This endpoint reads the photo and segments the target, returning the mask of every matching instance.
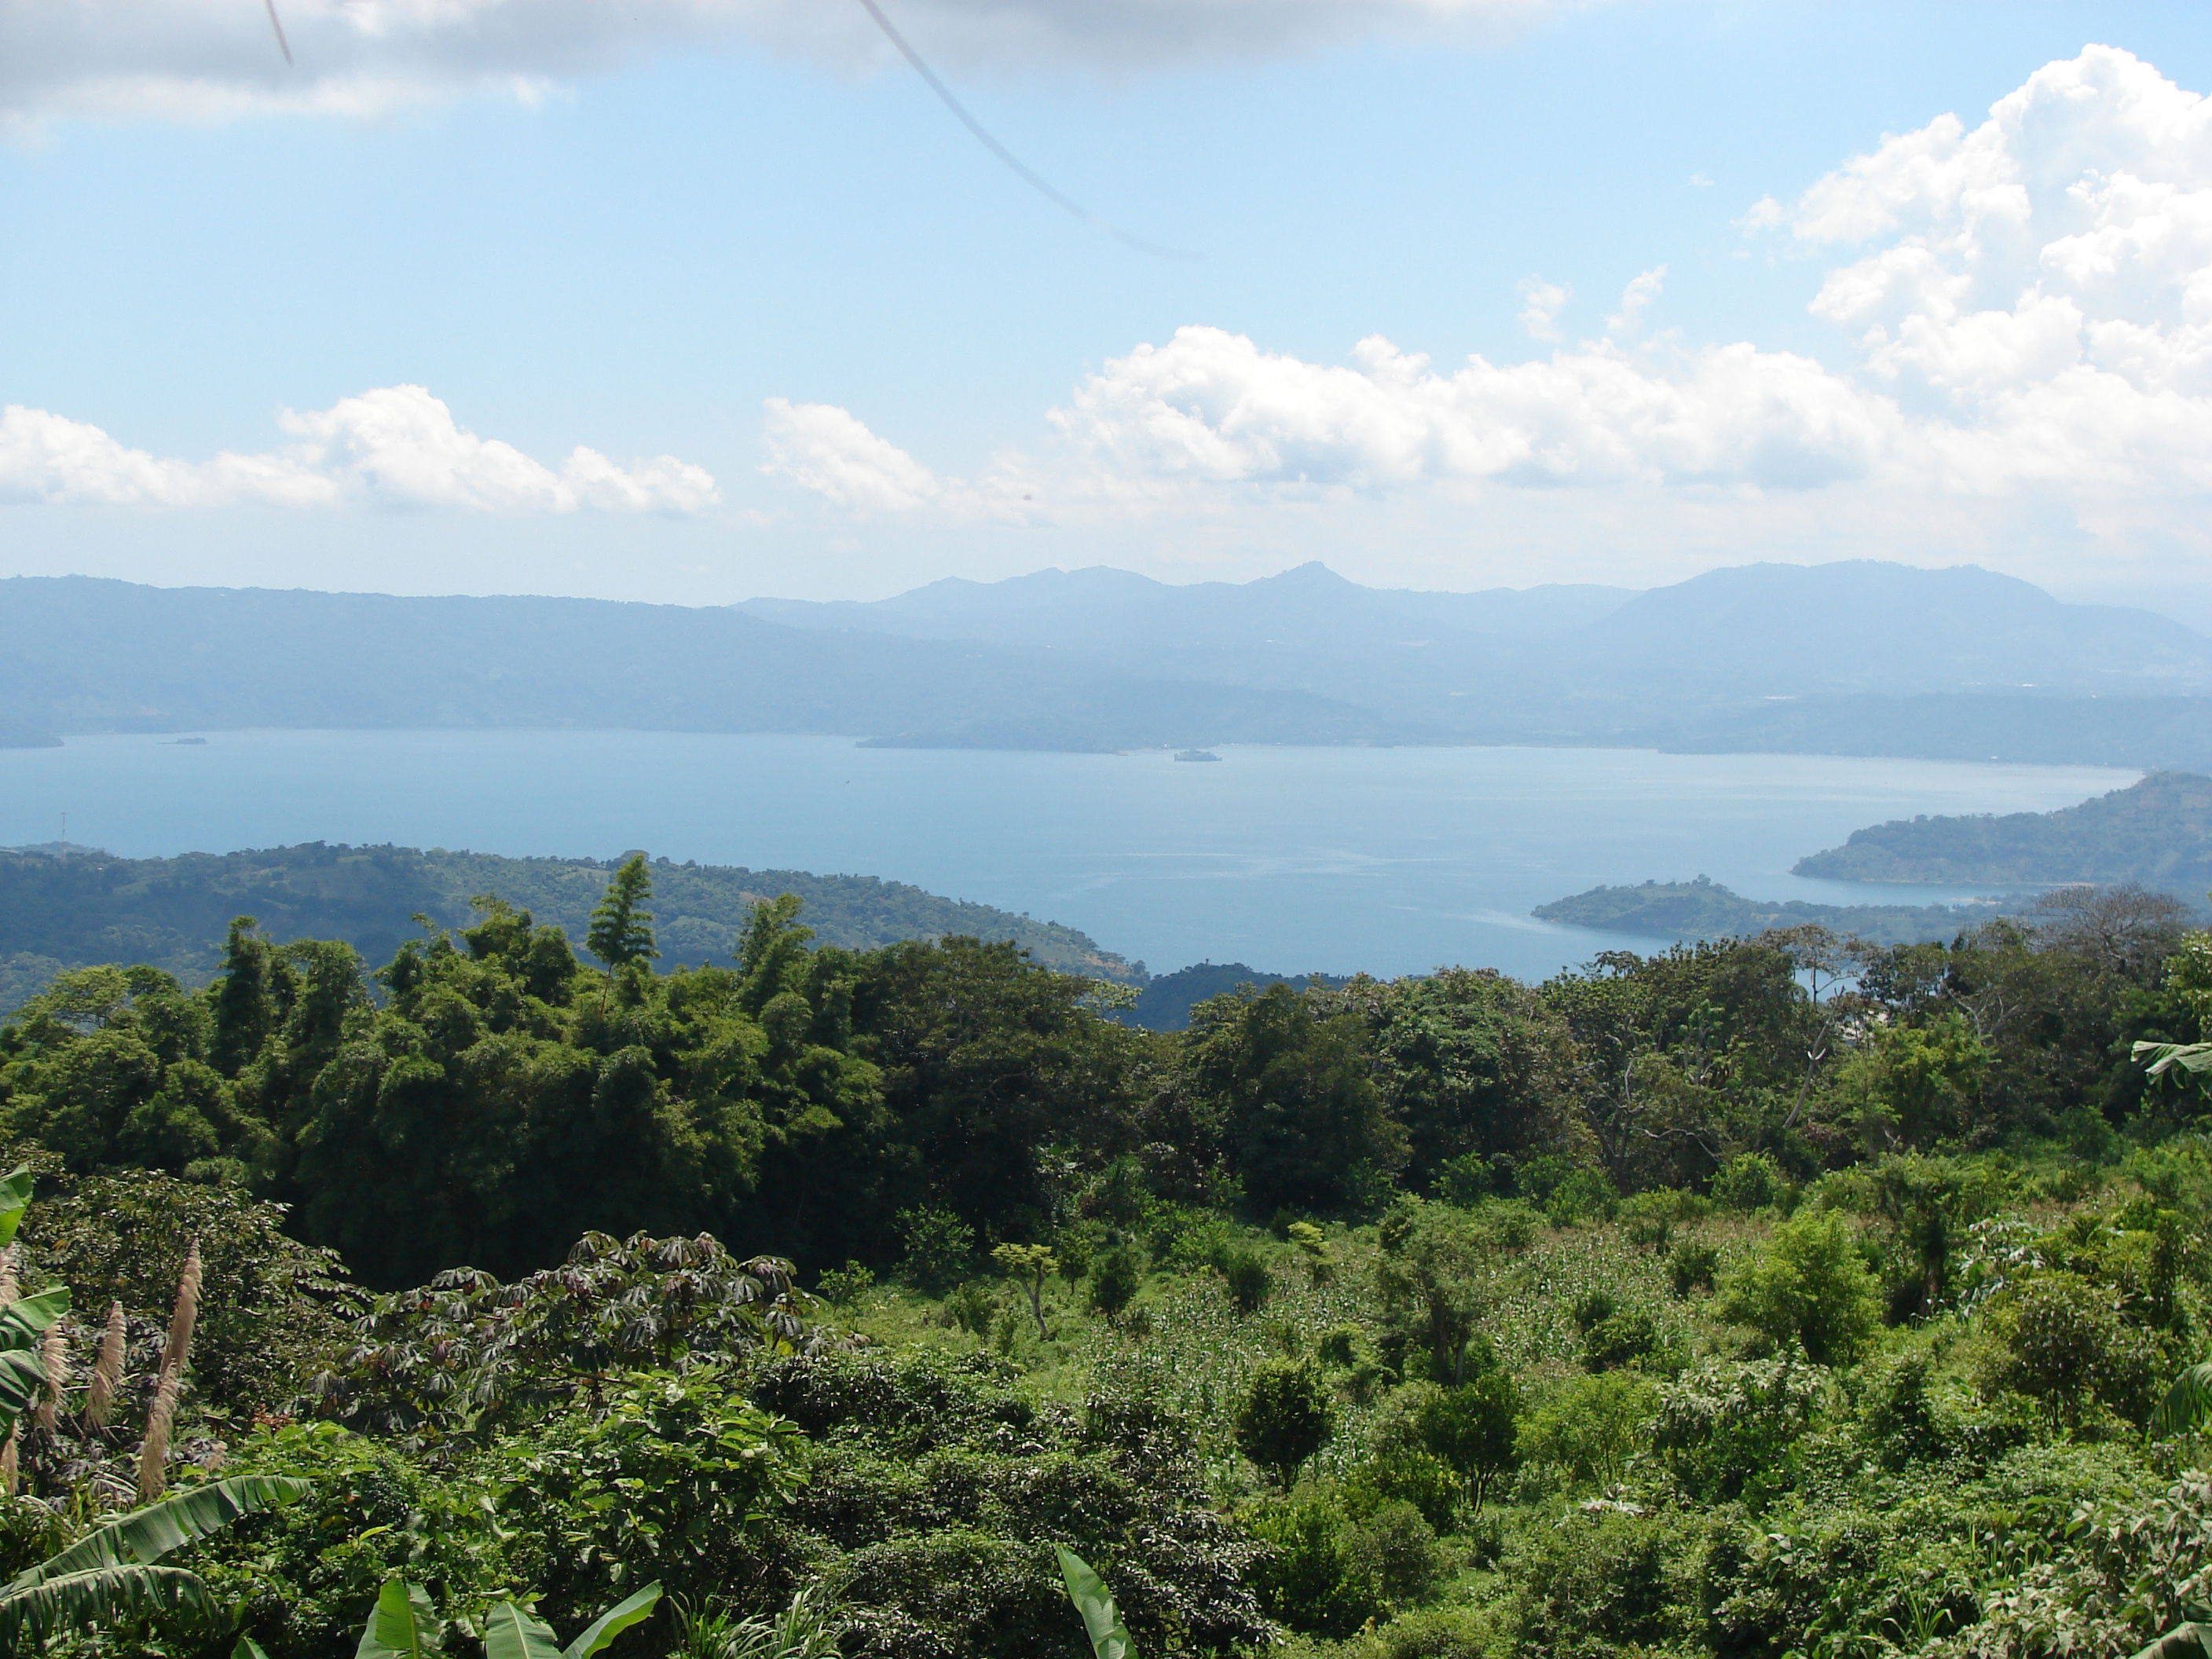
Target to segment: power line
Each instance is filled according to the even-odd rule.
[[[1133,248],[1154,256],[1178,259],[1195,259],[1198,255],[1152,243],[1123,230],[1085,209],[1031,169],[996,139],[970,113],[890,21],[876,0],[859,0],[890,41],[946,106],[982,145],[1029,185],[1070,215]]]

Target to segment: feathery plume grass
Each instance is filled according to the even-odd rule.
[[[122,1381],[126,1354],[127,1332],[123,1306],[119,1300],[111,1303],[104,1334],[98,1347],[84,1413],[88,1424],[94,1428],[106,1426]]]
[[[68,1352],[65,1322],[58,1321],[44,1332],[40,1348],[45,1389],[35,1410],[35,1420],[40,1428],[50,1432],[54,1430],[65,1382]]]
[[[21,1297],[16,1267],[17,1261],[17,1247],[11,1243],[0,1250],[0,1305],[12,1303]]]
[[[190,1243],[161,1363],[161,1374],[164,1378],[181,1373],[187,1361],[197,1316],[203,1277],[198,1243],[196,1238]]]
[[[180,1392],[179,1374],[165,1368],[161,1375],[149,1417],[146,1435],[141,1447],[137,1472],[137,1492],[142,1501],[151,1502],[166,1491],[167,1455]]]
[[[11,1427],[4,1445],[0,1447],[0,1493],[11,1498],[16,1495],[19,1485],[19,1448],[20,1427]]]
[[[166,1489],[167,1455],[197,1315],[203,1274],[198,1243],[196,1238],[191,1242],[164,1349],[137,1468],[137,1486],[142,1501],[152,1502]]]

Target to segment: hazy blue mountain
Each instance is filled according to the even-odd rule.
[[[2212,776],[2162,771],[2123,789],[2050,813],[1927,817],[1896,821],[1854,831],[1843,846],[1810,855],[1793,867],[1798,875],[1879,882],[1968,884],[2136,883],[2197,901],[2212,886]]]
[[[617,860],[509,857],[443,849],[307,845],[225,854],[133,860],[51,844],[0,851],[0,1012],[18,1005],[63,969],[111,962],[154,963],[198,983],[216,971],[228,922],[241,913],[255,916],[274,939],[343,939],[379,964],[419,931],[417,913],[446,927],[467,922],[473,896],[490,893],[565,929],[579,947]],[[1040,962],[1065,971],[1143,984],[1146,972],[1073,928],[873,878],[660,861],[653,865],[654,927],[664,964],[726,963],[754,902],[792,891],[805,901],[801,918],[823,942],[857,949],[953,933],[1017,941]]]
[[[2027,583],[1969,566],[1939,571],[1861,560],[1815,567],[1755,565],[1723,569],[1650,592],[1567,586],[1449,594],[1364,588],[1315,563],[1249,583],[1171,586],[1111,568],[1041,572],[992,584],[949,580],[871,604],[753,600],[744,609],[797,627],[981,642],[1123,672],[1305,693],[1367,708],[1408,740],[1620,742],[1687,749],[1769,748],[2007,757],[2040,744],[2027,758],[2190,764],[2203,730],[2191,695],[2212,692],[2212,640],[2152,612],[2064,604]],[[1895,700],[1917,696],[1954,700],[1899,711]],[[2030,700],[2025,711],[1966,699]],[[2128,706],[2106,708],[2087,700],[2120,696]]]
[[[1401,645],[1425,629],[1480,636],[1546,636],[1589,624],[1636,596],[1636,590],[1595,586],[1557,585],[1462,593],[1370,588],[1350,582],[1317,562],[1246,583],[1206,582],[1176,586],[1107,567],[1042,571],[993,583],[949,578],[884,600],[869,602],[755,599],[738,608],[786,625],[888,633],[916,638],[970,639],[1033,647],[1119,653],[1164,651],[1283,649],[1331,651]]]
[[[509,726],[811,732],[889,736],[1066,717],[1139,735],[1103,744],[1366,741],[1388,736],[1383,720],[1368,709],[1246,687],[1173,683],[972,644],[787,629],[734,610],[539,598],[415,598],[249,589],[166,589],[87,578],[0,580],[0,720],[24,733],[222,728]],[[1044,747],[1096,747],[1100,741],[1049,741]]]
[[[1967,566],[1938,572],[1859,561],[1818,567],[1747,565],[1644,592],[1567,586],[1458,594],[1365,588],[1314,563],[1253,582],[1173,586],[1112,568],[1042,572],[1000,582],[943,581],[870,605],[768,601],[710,609],[538,598],[422,599],[258,590],[163,589],[77,578],[0,580],[0,742],[39,742],[46,733],[280,726],[546,726],[840,733],[896,745],[1101,750],[1237,743],[1559,743],[2096,762],[2160,768],[2212,766],[2212,640],[2150,612],[2063,604],[2030,585]]]
[[[1571,635],[1557,659],[1560,672],[1605,675],[1615,683],[1652,683],[1730,697],[1951,691],[2149,695],[2212,692],[2212,639],[2148,611],[2065,604],[2028,583],[1970,565],[1935,571],[1868,560],[1808,566],[1761,564],[1722,569],[1640,594]]]

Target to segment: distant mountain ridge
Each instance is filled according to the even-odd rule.
[[[1365,588],[1314,563],[1251,582],[1170,585],[1120,570],[1045,571],[993,584],[950,580],[872,603],[764,600],[713,609],[543,598],[416,598],[264,590],[159,589],[78,577],[0,580],[0,746],[82,732],[286,727],[560,727],[839,734],[899,746],[1113,750],[1237,744],[1530,744],[1902,755],[2212,769],[2212,640],[2151,612],[2063,604],[2031,585],[1970,566],[1936,571],[1860,560],[1820,566],[1743,565],[1646,592],[1573,585],[1457,593]]]
[[[1888,823],[1854,831],[1843,846],[1807,856],[1794,866],[1794,874],[1838,879],[1900,883],[2002,884],[2135,883],[2198,900],[2212,884],[2212,776],[2170,771],[2153,774],[2134,785],[2051,813],[1927,817]]]
[[[468,921],[473,896],[491,893],[565,930],[579,948],[617,860],[508,857],[466,852],[310,844],[271,849],[131,860],[86,848],[0,849],[0,1011],[15,1006],[62,969],[112,962],[148,962],[197,983],[215,972],[230,919],[253,914],[272,938],[343,939],[375,964],[389,958],[404,939],[420,936],[416,912],[448,928]],[[1065,971],[1142,985],[1146,973],[1075,929],[875,878],[674,863],[653,863],[654,928],[664,965],[726,962],[754,902],[791,891],[805,901],[801,918],[823,942],[856,949],[951,934],[1013,939],[1043,964]]]

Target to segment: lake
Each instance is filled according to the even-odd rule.
[[[137,735],[72,738],[60,750],[0,750],[0,846],[54,840],[66,819],[70,840],[134,857],[320,841],[605,857],[638,848],[679,860],[878,875],[1074,926],[1159,972],[1206,958],[1280,971],[1410,973],[1456,962],[1537,977],[1609,948],[1652,949],[1651,941],[1540,924],[1529,908],[1599,884],[1708,876],[1753,897],[1936,902],[1973,890],[1875,888],[1791,878],[1790,863],[1871,823],[1923,813],[2045,811],[2134,782],[2137,774],[2108,769],[1796,756],[1681,756],[1622,749],[1223,747],[1221,764],[1178,763],[1164,753],[1097,755],[862,749],[847,738],[659,732],[284,731],[210,733],[204,747]]]

